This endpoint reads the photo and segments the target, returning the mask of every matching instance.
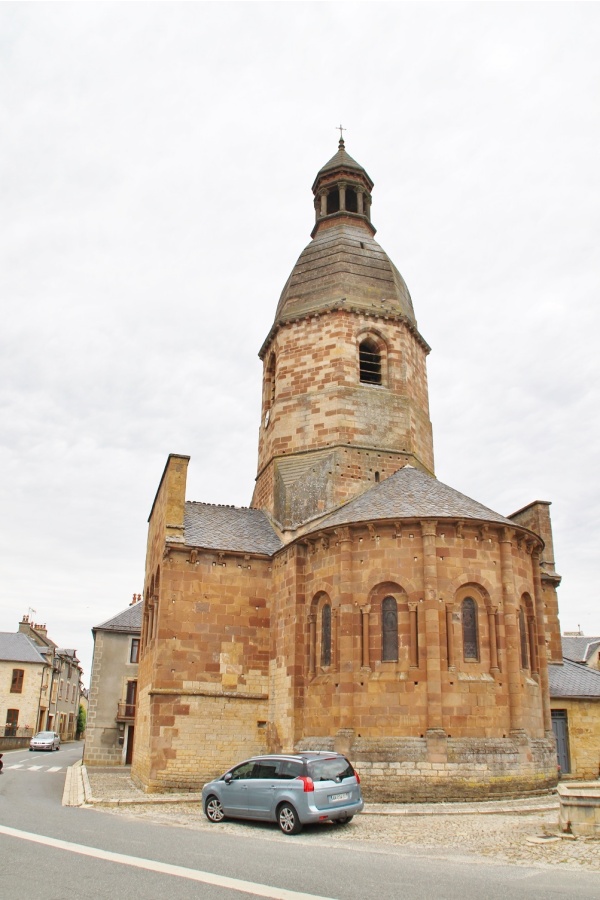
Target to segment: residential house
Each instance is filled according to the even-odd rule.
[[[597,779],[600,775],[600,672],[582,662],[575,662],[565,656],[562,666],[549,667],[550,697],[552,723],[556,738],[558,762],[561,777],[580,780]],[[573,652],[571,646],[566,642],[567,653]],[[588,642],[598,640],[587,638]]]
[[[47,711],[39,727],[58,732],[62,740],[74,740],[76,736],[77,720],[81,687],[82,669],[74,649],[60,647],[48,637],[46,625],[35,624],[29,620],[29,616],[25,615],[19,624],[19,633],[26,635],[46,658],[51,668],[47,693],[43,691],[46,702],[43,707]]]
[[[31,639],[24,634],[1,632],[0,637],[0,732],[1,746],[5,749],[11,746],[23,745],[36,731],[44,727],[46,721],[48,688],[51,668],[44,655]]]
[[[84,763],[89,766],[100,765],[106,766],[131,764],[133,754],[135,717],[137,701],[137,678],[143,603],[140,595],[134,595],[130,606],[107,621],[93,628],[94,650],[90,683],[84,755]]]

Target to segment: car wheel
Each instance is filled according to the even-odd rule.
[[[341,818],[334,820],[336,825],[346,825],[350,823],[354,817],[351,815],[344,818]]]
[[[212,795],[206,800],[205,807],[205,813],[210,822],[217,823],[223,821],[225,816],[221,802],[216,796]]]
[[[302,824],[294,807],[288,803],[284,803],[278,808],[277,815],[277,821],[282,832],[287,835],[291,835],[298,834],[302,829]]]

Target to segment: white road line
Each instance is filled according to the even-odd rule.
[[[42,769],[43,767],[38,765],[34,765],[32,766],[28,766],[28,769],[31,771],[36,771]]]
[[[48,768],[47,772],[56,772],[61,771],[63,767],[61,766],[56,766]]]
[[[22,763],[20,764],[16,764],[6,767],[9,769],[18,769],[23,768],[24,764]]]
[[[88,856],[155,872],[185,878],[199,882],[246,893],[271,900],[334,900],[323,896],[298,892],[228,877],[152,860],[116,853],[23,831],[0,825],[0,834]]]

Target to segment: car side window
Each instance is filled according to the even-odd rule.
[[[265,779],[272,779],[277,777],[277,762],[274,760],[265,760],[256,764],[256,770],[253,777]]]
[[[253,772],[256,764],[252,761],[242,764],[231,771],[231,781],[246,779],[254,777]]]
[[[293,779],[303,774],[303,764],[300,762],[292,760],[280,760],[279,763],[276,777],[283,779]]]

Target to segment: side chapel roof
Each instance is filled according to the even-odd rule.
[[[185,543],[190,546],[208,549],[243,552],[271,556],[283,546],[272,527],[264,510],[186,501],[185,508]]]

